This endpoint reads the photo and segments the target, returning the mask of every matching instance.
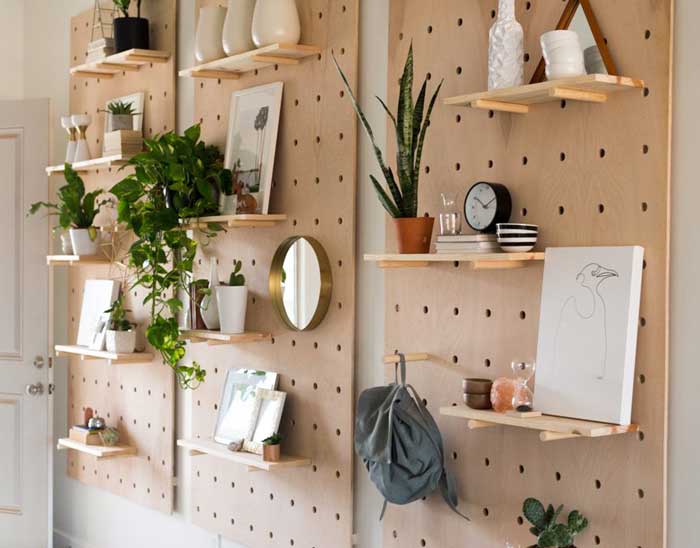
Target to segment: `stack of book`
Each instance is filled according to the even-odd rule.
[[[495,234],[476,234],[472,235],[452,235],[438,236],[436,244],[436,249],[437,253],[490,253],[499,252],[500,248]]]
[[[132,156],[141,152],[143,147],[143,138],[140,131],[118,130],[104,134],[103,153],[103,157],[112,156]]]
[[[114,53],[114,42],[113,38],[100,38],[100,39],[93,41],[88,44],[86,63],[91,63],[99,61]]]

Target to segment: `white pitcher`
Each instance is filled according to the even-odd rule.
[[[256,0],[229,0],[227,13],[223,28],[222,42],[225,53],[230,56],[248,51],[255,48],[252,38],[252,24]]]
[[[218,59],[223,58],[225,55],[222,44],[222,35],[224,22],[226,14],[226,9],[219,6],[213,6],[200,8],[199,17],[196,34],[195,47],[195,57],[199,63],[204,63]]]
[[[275,43],[290,44],[298,44],[301,37],[301,25],[295,0],[257,0],[252,25],[252,37],[256,46],[261,47]]]
[[[217,268],[216,258],[212,257],[210,263],[209,287],[211,294],[204,296],[200,304],[200,310],[202,319],[208,330],[218,330],[220,327],[218,301],[216,288],[220,285]]]

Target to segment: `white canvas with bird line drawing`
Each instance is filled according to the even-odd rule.
[[[602,247],[550,248],[546,250],[540,316],[537,358],[538,368],[535,381],[535,406],[538,411],[549,414],[619,424],[630,424],[644,249],[636,247]]]

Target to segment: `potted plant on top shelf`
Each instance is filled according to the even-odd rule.
[[[74,255],[81,256],[98,256],[100,241],[98,229],[93,224],[94,220],[103,205],[110,204],[110,200],[97,201],[98,196],[104,192],[101,188],[86,194],[83,181],[67,162],[64,167],[64,176],[67,183],[57,190],[58,199],[57,203],[45,202],[37,202],[31,205],[29,214],[35,214],[42,208],[49,210],[51,215],[57,215],[59,220],[59,227],[69,230]]]
[[[398,183],[391,167],[386,164],[383,153],[376,144],[372,129],[357,101],[345,75],[333,56],[334,62],[349,94],[354,108],[373,146],[376,157],[383,174],[388,192],[372,174],[370,177],[381,204],[393,219],[396,228],[400,253],[429,253],[431,237],[434,221],[433,217],[418,217],[418,192],[422,153],[433,108],[442,85],[442,80],[433,95],[426,110],[427,77],[424,81],[415,104],[413,102],[413,74],[414,62],[413,49],[411,44],[400,82],[399,102],[395,116],[381,99],[377,98],[393,123],[396,135]]]
[[[131,4],[131,0],[113,0],[115,6],[121,13],[124,17],[116,17],[113,22],[114,30],[114,40],[115,52],[117,53],[131,49],[149,49],[150,45],[149,36],[149,23],[147,19],[141,17],[141,6],[142,0],[136,0],[137,12],[137,17],[130,17],[129,10]]]
[[[129,311],[124,308],[123,301],[123,293],[117,298],[109,309],[104,312],[110,314],[110,319],[108,323],[108,328],[106,332],[106,346],[108,351],[119,354],[127,354],[135,352],[136,340],[136,333],[135,329],[136,325],[128,320],[126,316]]]
[[[532,525],[530,532],[537,537],[537,543],[528,548],[574,548],[574,538],[588,526],[588,520],[576,510],[570,511],[566,523],[556,523],[563,508],[561,505],[555,510],[551,504],[545,509],[542,503],[534,498],[527,498],[523,504],[523,514]]]

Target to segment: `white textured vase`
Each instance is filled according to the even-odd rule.
[[[229,56],[245,52],[255,48],[252,38],[252,23],[256,4],[256,0],[229,0],[227,13],[223,28],[222,41],[224,52]]]
[[[252,37],[256,46],[261,47],[275,43],[290,44],[298,44],[301,37],[301,25],[295,0],[257,0],[254,13],[252,28]]]
[[[489,31],[488,85],[488,90],[518,86],[524,84],[524,50],[523,41],[524,35],[522,27],[515,18],[515,0],[499,0],[498,18]]]
[[[226,15],[226,9],[219,6],[213,6],[209,7],[204,7],[200,9],[195,42],[195,57],[199,63],[204,63],[218,59],[223,58],[225,54],[222,44],[222,40],[223,28]]]
[[[221,332],[228,334],[240,334],[245,332],[245,319],[246,315],[248,290],[246,286],[219,286],[215,289],[218,302]]]
[[[135,352],[136,338],[136,333],[134,330],[124,331],[120,331],[106,330],[106,347],[108,352],[120,354],[129,354]]]

